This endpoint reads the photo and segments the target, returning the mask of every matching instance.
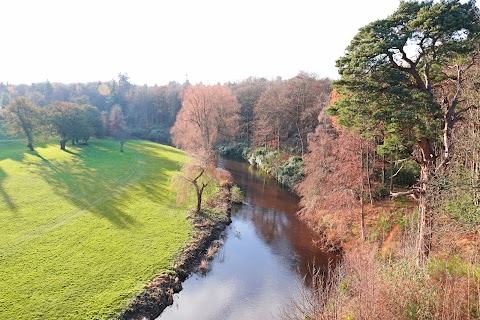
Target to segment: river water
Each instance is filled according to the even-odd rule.
[[[291,297],[297,296],[304,285],[304,277],[309,275],[309,271],[312,265],[325,269],[335,257],[320,250],[314,243],[319,240],[309,228],[296,217],[298,198],[284,189],[274,180],[245,163],[231,160],[219,159],[219,166],[231,172],[235,182],[241,189],[244,195],[244,204],[236,206],[232,209],[232,224],[227,228],[223,245],[210,263],[208,272],[204,275],[194,273],[183,284],[183,290],[174,296],[174,303],[165,309],[158,320],[182,319],[270,319],[278,317],[281,310]]]

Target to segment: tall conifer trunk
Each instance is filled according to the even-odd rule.
[[[422,158],[420,162],[420,174],[421,172],[418,196],[419,226],[418,236],[416,249],[417,253],[417,259],[418,263],[424,263],[429,256],[432,246],[432,235],[433,219],[431,209],[428,204],[428,198],[429,186],[434,175],[435,171],[435,158],[434,153],[428,140],[426,139],[422,139],[419,144],[421,150]]]

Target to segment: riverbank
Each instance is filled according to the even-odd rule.
[[[192,212],[189,217],[194,228],[191,239],[181,251],[175,260],[173,272],[161,274],[150,282],[121,313],[117,318],[121,320],[134,319],[154,319],[158,317],[166,307],[173,303],[173,294],[180,292],[182,289],[182,282],[191,274],[197,272],[204,272],[206,265],[211,258],[213,252],[215,252],[221,244],[222,234],[227,226],[231,223],[231,208],[230,191],[224,188],[219,194],[216,202],[221,204],[220,208],[213,210],[208,209],[203,211],[199,214]]]

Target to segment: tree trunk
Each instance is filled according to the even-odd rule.
[[[277,136],[277,151],[280,152],[280,131],[278,131]]]
[[[394,187],[394,159],[392,154],[390,154],[390,174],[389,189],[390,193],[393,193]]]
[[[385,163],[386,165],[386,159],[385,152],[382,156],[382,171],[381,182],[384,186],[385,182],[385,181],[386,173],[385,175],[386,168]]]
[[[301,156],[303,160],[304,157],[304,145],[303,138],[301,134],[301,131],[300,130],[298,121],[296,121],[296,123],[297,133],[300,140],[301,148]]]
[[[365,240],[365,222],[364,201],[364,178],[363,180],[364,170],[363,145],[361,139],[360,142],[360,146],[361,168],[360,195],[360,204],[361,208],[360,217],[360,235],[362,242]]]
[[[432,170],[427,164],[421,166],[421,178],[419,198],[418,200],[419,204],[419,227],[416,252],[417,250],[417,258],[419,263],[422,264],[425,262],[428,257],[431,250],[432,242],[432,229],[433,223],[432,214],[430,209],[428,205],[427,195],[428,187]]]
[[[370,173],[370,159],[369,154],[370,150],[368,145],[367,143],[366,161],[366,170],[367,180],[368,190],[369,194],[370,204],[373,205],[373,201],[371,184]]]
[[[420,148],[422,155],[422,159],[420,163],[420,171],[421,169],[419,197],[418,199],[419,207],[419,226],[416,252],[417,250],[417,262],[421,264],[425,263],[431,250],[432,242],[432,235],[433,219],[431,211],[428,204],[428,188],[435,171],[435,154],[431,147],[430,142],[424,138],[420,143]]]
[[[360,222],[360,233],[362,242],[365,241],[365,220],[364,201],[364,191],[363,182],[361,185],[360,203],[361,207]]]
[[[62,139],[61,141],[60,139],[60,149],[64,151],[66,151],[66,144],[67,140]]]
[[[28,141],[28,143],[27,147],[28,147],[30,151],[34,151],[33,144],[31,141]]]
[[[123,147],[124,145],[124,141],[120,141],[120,152],[123,152],[124,151]]]
[[[192,180],[189,181],[194,185],[196,193],[197,199],[197,203],[196,212],[199,213],[201,209],[202,198],[203,192],[208,183],[202,183],[202,184],[201,188],[198,183],[198,179],[204,174],[204,169],[201,169],[201,170],[198,176]]]
[[[198,214],[201,210],[202,196],[202,192],[199,190],[197,190],[197,202],[196,211]]]

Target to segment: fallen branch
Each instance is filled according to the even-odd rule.
[[[417,200],[417,199],[416,195],[420,192],[418,191],[420,190],[412,189],[411,190],[399,192],[390,192],[390,196],[391,198],[395,198],[403,196],[410,196]]]

